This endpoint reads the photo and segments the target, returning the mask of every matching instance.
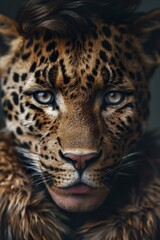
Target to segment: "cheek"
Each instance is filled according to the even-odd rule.
[[[26,133],[32,134],[33,136],[37,137],[41,137],[44,135],[50,134],[51,130],[53,132],[55,132],[57,123],[57,118],[58,114],[57,111],[52,111],[48,108],[42,107],[40,106],[38,107],[28,102],[21,102],[20,105],[20,114],[19,119],[20,117],[20,122]]]
[[[105,133],[110,132],[113,137],[118,138],[126,136],[127,133],[128,135],[133,128],[134,130],[134,126],[137,118],[137,110],[129,107],[128,108],[124,110],[120,110],[118,109],[106,112],[103,113],[103,116],[105,124]]]
[[[133,143],[139,139],[142,134],[144,130],[145,125],[145,121],[140,116],[138,109],[135,104],[133,107],[129,107],[123,110],[121,110],[115,111],[110,114],[106,113],[105,112],[103,116],[105,123],[105,127],[103,132],[104,134],[104,142],[108,147],[110,142],[110,149],[114,150],[113,149],[113,147],[117,146],[119,150],[118,151],[122,150],[121,151],[121,155],[124,152],[128,151],[128,150],[132,144]],[[110,134],[110,139],[109,137]]]

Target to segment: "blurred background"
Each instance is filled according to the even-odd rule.
[[[160,67],[155,73],[150,83],[151,95],[150,109],[151,111],[148,128],[151,129],[155,129],[159,128],[160,130]],[[10,17],[14,18],[16,14],[18,8],[23,4],[24,0],[0,0],[0,13],[2,13]],[[143,0],[143,2],[140,9],[142,11],[148,11],[158,7],[160,8],[160,0]],[[0,122],[2,118],[2,113],[0,109]]]

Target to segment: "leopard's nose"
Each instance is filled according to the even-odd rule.
[[[86,166],[93,162],[94,160],[97,156],[97,154],[96,153],[92,153],[83,155],[78,155],[70,153],[68,153],[64,155],[67,158],[72,159],[70,160],[74,161],[74,165],[77,170],[82,170],[86,168]]]
[[[60,151],[59,153],[61,157],[62,158],[66,161],[72,164],[78,171],[82,171],[83,170],[87,167],[92,164],[99,159],[100,155],[99,153],[92,152],[85,154],[76,154],[72,152],[69,152],[64,154]]]

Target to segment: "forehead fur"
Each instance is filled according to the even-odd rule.
[[[79,100],[82,104],[91,96],[98,91],[106,91],[108,86],[121,89],[134,90],[146,85],[147,83],[142,68],[143,67],[139,59],[137,59],[136,46],[136,40],[132,34],[129,34],[127,27],[124,25],[115,26],[114,24],[107,24],[100,21],[94,21],[94,29],[91,28],[87,34],[79,35],[75,38],[56,38],[50,31],[44,31],[39,35],[35,35],[30,38],[24,38],[23,46],[18,50],[16,59],[12,65],[10,81],[14,80],[15,73],[17,73],[22,80],[23,87],[23,92],[33,89],[37,89],[39,86],[43,89],[47,88],[60,89],[65,97],[69,97],[72,101],[76,99],[77,95],[80,97]],[[23,80],[24,76],[26,76],[26,84]],[[139,84],[137,84],[137,79],[139,79]]]

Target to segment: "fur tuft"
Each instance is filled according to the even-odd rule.
[[[137,8],[141,2],[141,0],[131,0],[127,1],[121,0],[99,0],[101,1],[93,0],[32,0],[28,0],[25,6],[21,8],[17,16],[17,19],[20,25],[20,29],[21,33],[27,35],[36,31],[40,31],[42,29],[47,29],[61,36],[75,34],[81,32],[87,31],[90,25],[92,18],[98,18],[102,19],[106,21],[123,21],[127,18],[131,16]]]

